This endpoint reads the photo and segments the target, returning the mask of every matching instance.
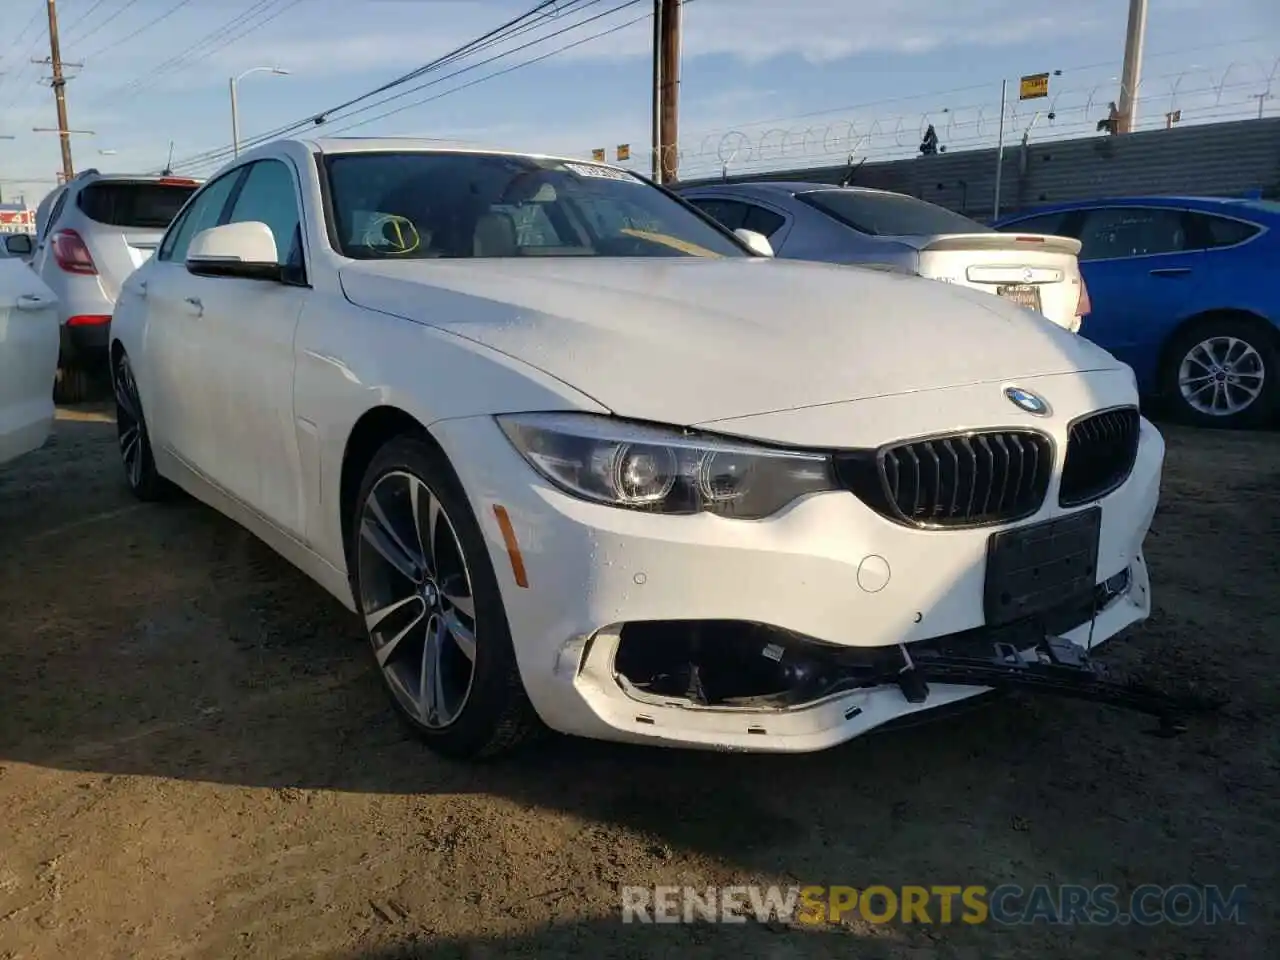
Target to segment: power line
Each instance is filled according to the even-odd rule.
[[[326,132],[328,136],[335,136],[343,132],[360,127],[442,98],[487,81],[535,64],[590,42],[615,33],[651,18],[650,12],[623,23],[561,46],[546,53],[468,82],[443,92],[402,105],[393,109]],[[449,80],[476,67],[490,63],[531,46],[585,25],[590,22],[636,5],[644,0],[629,0],[617,7],[569,27],[433,81],[410,89],[402,93],[370,105],[365,109],[374,109],[379,105]],[[684,0],[690,4],[694,0]]]
[[[125,0],[122,6],[96,26],[73,38],[79,42],[101,31],[115,17],[119,17],[139,0]],[[95,0],[92,6],[73,22],[67,29],[68,35],[72,33],[89,19],[94,12],[106,2],[106,0]]]
[[[471,87],[549,59],[559,54],[648,20],[653,14],[648,13],[563,45],[545,53],[431,96],[419,99],[382,113],[326,132],[326,136],[336,136],[346,131],[443,98]],[[482,62],[454,72],[442,78],[409,90],[399,96],[407,95],[421,89],[453,78],[466,71],[509,55],[533,44],[529,43]],[[540,38],[532,43],[540,43],[555,36],[583,26],[587,20]],[[589,19],[593,20],[635,5],[645,0],[630,0],[618,7]],[[367,110],[376,108],[377,102],[339,119],[347,119]],[[696,0],[683,0],[686,6]],[[396,98],[379,101],[384,103]]]
[[[410,88],[369,104],[343,117],[331,118],[337,120],[347,120],[365,111],[375,109],[386,104],[439,84],[547,41],[634,6],[646,0],[626,0],[617,6],[485,59],[457,70],[444,76]],[[594,39],[648,18],[647,13],[645,16],[621,25],[614,30],[610,30],[587,39]],[[400,112],[403,107],[353,125],[359,126],[385,116]],[[591,0],[589,7],[600,0]],[[556,53],[570,48],[564,46]]]
[[[311,113],[302,119],[248,139],[241,147],[247,149],[301,129],[321,125],[330,114],[350,107],[460,58],[465,57],[476,49],[503,37],[526,21],[539,16],[542,12],[560,6],[560,0],[543,0],[527,12],[514,18],[473,40],[429,62],[366,93],[324,110]],[[229,146],[203,152],[178,162],[175,167],[203,166],[231,156],[234,150]]]
[[[107,90],[102,96],[93,100],[95,104],[110,99],[118,103],[121,97],[132,98],[154,83],[184,66],[189,67],[206,58],[221,47],[216,46],[191,60],[191,54],[217,41],[244,24],[253,17],[266,11],[276,0],[256,0],[248,8],[199,38],[183,50],[149,69],[147,72],[132,80]],[[290,7],[285,7],[270,18],[261,22],[254,27],[261,26]],[[236,34],[229,42],[239,39],[246,34]]]
[[[39,18],[41,12],[37,6],[35,11],[25,25],[12,42],[12,49],[16,49],[21,43],[27,33]]]
[[[158,25],[195,0],[179,0],[165,12],[149,20],[134,31],[107,44],[97,49],[85,57],[86,61],[90,58],[100,56],[104,53],[117,48],[127,42]]]
[[[26,76],[31,67],[30,58],[41,42],[42,38],[38,33],[20,56],[22,63],[18,70],[8,78],[18,89],[14,96],[5,104],[4,109],[10,109],[22,98],[23,91],[19,85],[19,79]],[[36,11],[15,39],[12,49],[16,50],[31,27],[36,24],[42,12],[37,6]],[[0,90],[5,87],[6,77],[0,76]]]

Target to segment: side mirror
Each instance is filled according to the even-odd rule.
[[[250,221],[222,225],[204,230],[194,237],[188,249],[185,264],[188,272],[199,276],[240,278],[281,282],[284,278],[284,269],[278,262],[278,251],[275,239],[269,226],[263,222]]]
[[[734,234],[754,252],[762,257],[774,257],[774,251],[768,239],[760,233],[742,228],[734,229]]]
[[[6,250],[11,256],[18,257],[26,257],[33,253],[32,237],[28,234],[20,233],[6,236],[5,241]]]

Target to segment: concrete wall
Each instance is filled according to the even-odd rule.
[[[1018,142],[1006,145],[1002,173],[1002,213],[1050,202],[1112,196],[1155,194],[1241,195],[1256,190],[1269,197],[1280,197],[1280,117],[1139,132],[1123,136],[1097,136],[1051,142],[1032,142],[1025,148]],[[862,164],[851,183],[906,193],[985,220],[991,217],[994,207],[996,150],[987,149]],[[791,180],[837,183],[848,172],[845,165],[730,176],[728,181]],[[720,177],[687,182],[719,182]]]

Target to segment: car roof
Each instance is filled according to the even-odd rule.
[[[472,142],[427,138],[395,137],[323,137],[298,140],[314,152],[325,154],[338,154],[399,151],[434,153],[466,153],[478,155],[523,157],[573,163],[591,163],[604,166],[615,166],[600,161],[534,152],[479,146]]]
[[[836,184],[800,181],[778,181],[763,180],[759,181],[743,181],[716,183],[703,183],[687,186],[684,190],[715,190],[731,192],[740,189],[756,192],[792,195],[816,191],[837,191],[881,195],[901,196],[895,192],[865,187],[853,186],[842,187]]]
[[[1247,206],[1258,202],[1259,198],[1251,197],[1220,197],[1189,195],[1140,195],[1134,196],[1093,198],[1042,205],[1002,216],[997,222],[1001,223],[1023,219],[1027,217],[1090,208],[1116,206],[1180,207],[1208,209]]]

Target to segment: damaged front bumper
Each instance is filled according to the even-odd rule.
[[[1180,732],[1191,715],[1217,705],[1209,700],[1167,692],[1112,674],[1093,655],[1095,633],[1099,644],[1114,635],[1119,624],[1132,621],[1133,595],[1147,591],[1145,564],[1139,559],[1130,569],[1098,585],[1088,604],[1062,607],[1047,615],[896,646],[854,647],[830,644],[777,628],[737,621],[633,622],[604,630],[563,650],[558,671],[609,728],[607,737],[665,745],[763,752],[805,752],[830,747],[876,729],[925,720],[931,714],[993,692],[1019,691],[1098,702],[1157,718],[1162,736]]]

